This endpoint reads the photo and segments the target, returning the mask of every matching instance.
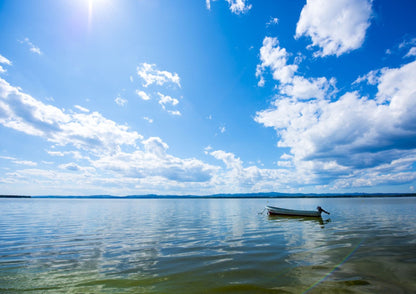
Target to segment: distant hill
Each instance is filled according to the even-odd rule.
[[[364,193],[347,193],[343,194],[331,193],[318,194],[314,193],[289,193],[267,192],[262,193],[249,193],[227,194],[199,195],[160,195],[156,194],[134,195],[123,196],[103,195],[75,196],[68,195],[66,196],[49,195],[43,196],[32,196],[32,198],[55,198],[78,199],[176,199],[199,198],[197,199],[222,198],[226,199],[229,198],[336,198],[359,197],[416,197],[416,193],[376,193],[372,194]],[[12,197],[24,197],[28,198],[29,196],[9,196]],[[8,197],[6,194],[4,197]]]
[[[0,198],[31,198],[31,196],[14,195],[13,195],[0,195]]]

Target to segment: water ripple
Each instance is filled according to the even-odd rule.
[[[412,292],[416,287],[413,277],[416,273],[416,218],[413,212],[416,207],[416,199],[287,199],[279,200],[282,206],[303,208],[320,204],[331,211],[331,220],[273,217],[257,214],[263,209],[265,200],[259,199],[144,200],[57,200],[51,199],[1,200],[0,231],[0,292],[18,293],[25,291],[36,293],[168,293],[218,293],[222,292],[301,293],[310,289],[319,292],[375,292],[386,287],[394,292]]]

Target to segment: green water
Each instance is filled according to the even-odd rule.
[[[323,199],[145,199],[115,200],[67,199],[0,199],[0,293],[274,293],[416,293],[416,198],[353,198]],[[260,214],[266,204],[290,208],[313,209],[319,204],[332,214],[319,219],[269,217],[266,213]]]

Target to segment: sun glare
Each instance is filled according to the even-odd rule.
[[[88,8],[88,30],[90,31],[92,26],[94,11],[98,9],[99,8],[101,10],[105,3],[109,1],[107,0],[87,0]]]

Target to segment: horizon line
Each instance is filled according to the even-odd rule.
[[[408,193],[364,193],[360,192],[348,193],[291,193],[269,192],[260,192],[258,193],[224,193],[204,195],[198,195],[190,194],[186,195],[164,194],[143,194],[121,195],[106,195],[102,194],[88,195],[17,195],[0,195],[0,198],[57,198],[96,199],[170,199],[178,198],[176,199],[199,199],[203,198],[208,199],[223,198],[221,199],[231,198],[229,199],[236,198],[356,198],[365,197],[369,198],[380,197],[416,197],[416,192]]]

